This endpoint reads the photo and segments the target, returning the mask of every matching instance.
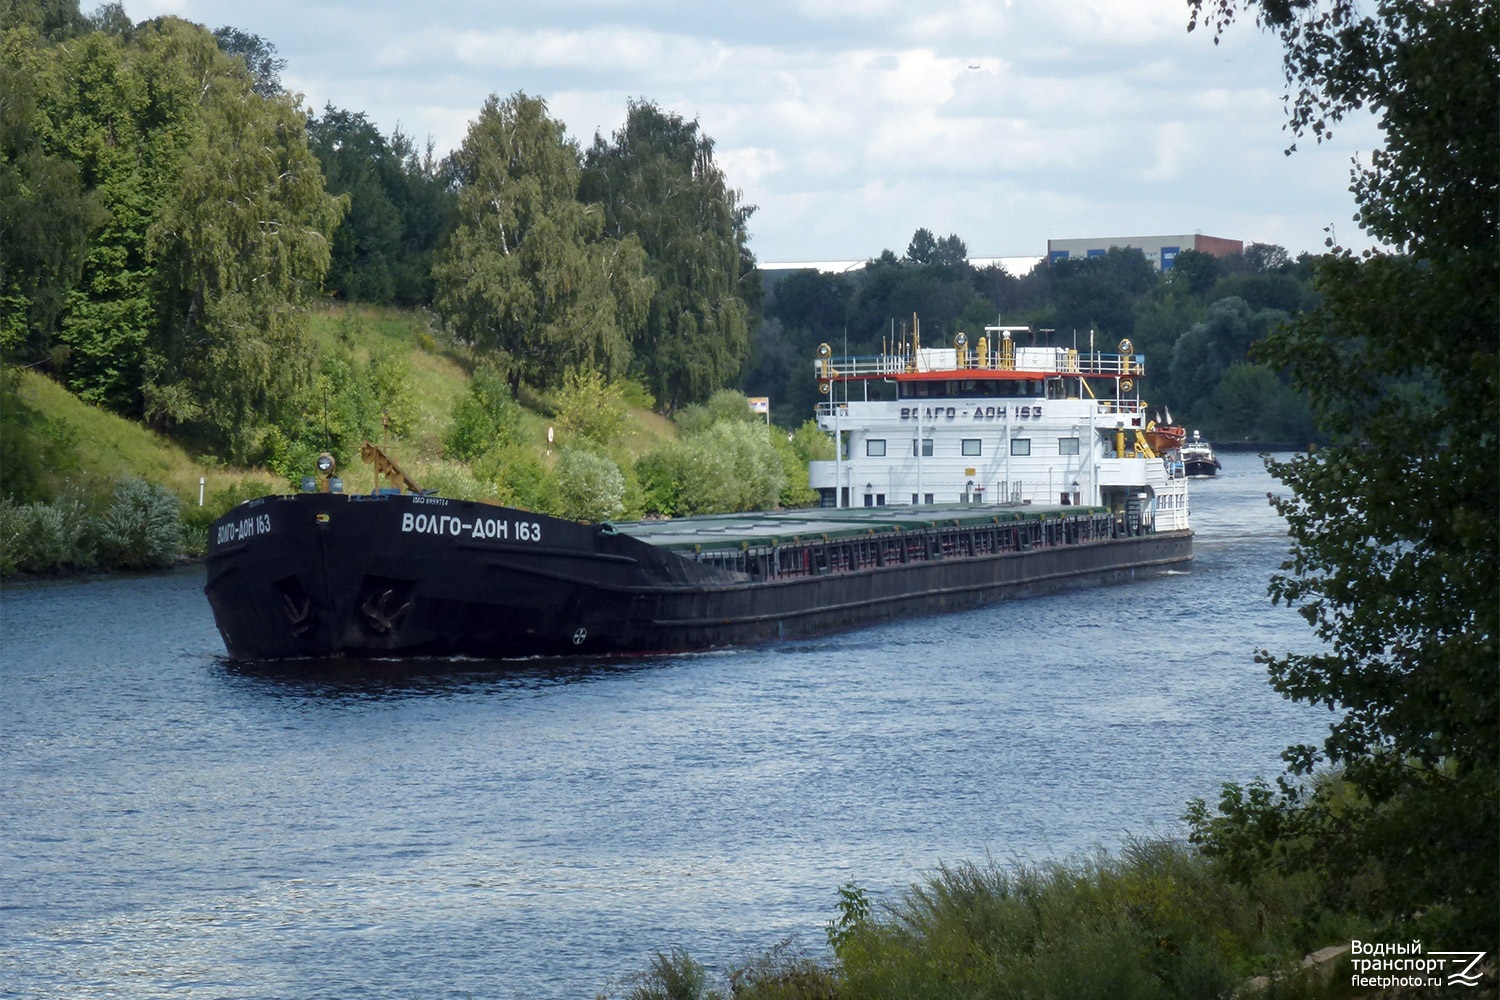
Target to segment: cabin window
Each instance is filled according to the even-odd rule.
[[[1031,439],[1018,438],[1012,439],[1010,452],[1012,456],[1029,456],[1031,452]]]
[[[1059,455],[1079,455],[1079,438],[1075,437],[1059,438]]]
[[[916,439],[912,439],[913,457],[933,457],[933,439],[922,439],[920,442],[920,456],[918,452],[919,443]]]
[[[869,439],[866,443],[866,449],[867,457],[885,457],[886,453],[886,441],[883,439]]]
[[[962,439],[961,454],[964,456],[978,456],[982,455],[981,439]]]

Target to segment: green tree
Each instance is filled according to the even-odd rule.
[[[1500,23],[1493,0],[1378,0],[1367,13],[1348,0],[1294,4],[1193,0],[1194,16],[1221,29],[1243,7],[1283,40],[1293,132],[1321,139],[1354,108],[1374,108],[1384,141],[1352,175],[1361,226],[1392,251],[1334,252],[1315,267],[1320,303],[1269,338],[1261,354],[1305,391],[1330,447],[1270,467],[1291,492],[1274,502],[1289,523],[1293,552],[1270,589],[1274,598],[1298,607],[1326,644],[1311,654],[1264,653],[1273,685],[1290,698],[1334,707],[1340,716],[1320,745],[1293,746],[1286,755],[1294,777],[1333,764],[1350,791],[1336,799],[1323,789],[1284,780],[1277,796],[1227,787],[1217,819],[1199,809],[1197,836],[1222,852],[1246,829],[1277,830],[1288,861],[1312,868],[1339,886],[1366,878],[1379,916],[1422,919],[1454,947],[1491,948],[1499,936],[1495,891],[1500,882],[1500,656],[1496,636],[1500,605],[1500,336],[1500,90]]]
[[[620,240],[637,239],[648,257],[647,270],[656,285],[648,315],[635,340],[637,364],[644,373],[644,382],[666,412],[703,399],[733,381],[747,361],[752,310],[745,289],[754,279],[754,260],[749,251],[746,223],[754,208],[740,205],[738,192],[730,188],[713,155],[714,141],[699,131],[699,126],[646,101],[631,101],[623,127],[607,142],[597,134],[587,157],[581,192],[583,200],[602,203],[607,233]]]
[[[620,517],[624,513],[625,480],[617,465],[608,457],[583,449],[564,448],[559,458],[556,477],[557,485],[557,513],[564,517],[594,521],[605,521]]]
[[[327,268],[332,234],[347,203],[326,194],[317,160],[307,146],[304,115],[293,96],[259,97],[241,61],[223,54],[204,30],[173,18],[152,24],[144,46],[162,60],[157,89],[197,110],[186,132],[179,176],[151,229],[149,243],[157,298],[143,389],[147,417],[160,426],[185,425],[234,462],[255,458],[269,426],[289,426],[296,420],[311,378],[312,356],[305,339],[306,305],[318,291]]]
[[[1206,399],[1196,402],[1192,411],[1192,423],[1203,428],[1205,435],[1217,442],[1243,441],[1298,447],[1304,446],[1316,437],[1316,430],[1305,399],[1265,366],[1242,361],[1230,365],[1219,378]]]
[[[402,245],[403,221],[386,188],[387,175],[400,172],[388,144],[364,113],[338,110],[329,105],[321,118],[312,118],[308,125],[309,145],[319,159],[329,193],[349,196],[349,209],[334,235],[327,278],[327,288],[349,299],[375,303],[393,302],[396,290],[395,257]]]
[[[41,107],[55,102],[62,83],[58,65],[35,28],[25,26],[0,30],[0,356],[29,363],[47,359],[70,297],[79,282],[90,238],[107,219],[94,194],[84,188],[78,164],[43,147],[37,134]]]
[[[542,387],[558,384],[570,369],[596,369],[611,377],[624,372],[631,358],[630,337],[644,322],[652,291],[640,242],[632,236],[604,239],[602,209],[578,201],[579,153],[541,99],[518,93],[503,102],[491,94],[453,159],[459,189],[457,229],[435,266],[437,311],[458,336],[484,350],[503,352],[510,365],[513,388],[523,379]]]
[[[19,28],[25,27],[33,29],[40,37],[51,43],[64,41],[89,30],[88,18],[81,14],[77,0],[0,0],[0,25]]]
[[[1170,274],[1173,284],[1184,285],[1192,295],[1206,295],[1226,271],[1218,258],[1208,253],[1188,249],[1180,252],[1174,260]]]
[[[492,365],[482,365],[471,378],[468,392],[455,406],[451,427],[444,441],[445,454],[461,461],[472,461],[498,447],[509,447],[522,443],[522,411],[502,373]]]
[[[574,438],[607,448],[624,430],[628,409],[623,393],[618,385],[609,383],[597,372],[573,371],[568,374],[556,397],[557,421],[564,445],[572,444]]]
[[[164,194],[173,186],[182,155],[194,127],[195,111],[192,103],[168,85],[157,89],[154,78],[161,62],[151,59],[141,44],[127,46],[120,37],[96,31],[49,51],[58,62],[63,84],[47,107],[38,138],[43,148],[76,163],[83,185],[108,215],[86,247],[80,276],[69,297],[56,338],[70,350],[63,375],[70,388],[86,400],[139,415],[145,357],[153,323],[152,270],[147,258],[146,237]]]
[[[1053,262],[1041,271],[1054,310],[1046,323],[1069,343],[1076,332],[1081,347],[1088,330],[1096,330],[1105,339],[1100,343],[1109,344],[1133,335],[1135,303],[1157,285],[1158,277],[1154,268],[1139,250],[1111,247],[1104,256]]]
[[[308,121],[309,144],[319,158],[329,193],[349,196],[349,211],[335,234],[326,286],[334,294],[353,300],[414,306],[432,302],[432,257],[451,230],[456,201],[429,146],[421,156],[410,138],[397,130],[387,141],[362,112],[343,111],[328,105],[322,116]]]
[[[280,71],[286,67],[286,60],[277,56],[275,45],[256,35],[231,26],[221,26],[212,33],[222,52],[241,59],[252,79],[255,92],[263,98],[271,98],[281,92]]]
[[[637,475],[641,482],[648,511],[677,516],[706,513],[762,510],[775,506],[786,484],[786,473],[780,456],[763,425],[727,419],[645,455],[637,463]]]
[[[924,227],[915,231],[904,255],[903,259],[908,262],[922,265],[934,263],[937,255],[937,240],[933,233]]]
[[[1174,346],[1169,363],[1172,390],[1171,403],[1185,408],[1185,412],[1211,393],[1229,366],[1246,361],[1252,345],[1285,316],[1277,311],[1253,311],[1243,299],[1229,298],[1211,304],[1203,321],[1196,323],[1180,337]]]

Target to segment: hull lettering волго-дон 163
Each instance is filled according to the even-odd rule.
[[[343,493],[332,456],[321,456],[302,493],[251,500],[218,520],[210,533],[206,592],[231,657],[262,658],[340,655],[611,655],[699,649],[809,635],[902,616],[952,611],[1066,587],[1129,582],[1190,563],[1192,551],[1181,428],[1156,424],[1138,393],[1145,363],[1124,341],[1115,356],[1037,345],[1039,332],[989,326],[974,346],[960,333],[949,347],[922,347],[916,323],[911,332],[879,357],[834,360],[825,344],[813,366],[823,397],[815,417],[836,444],[836,458],[809,463],[809,484],[819,503],[810,509],[598,524],[423,493],[389,456],[367,443],[360,453],[392,486],[367,495]]]

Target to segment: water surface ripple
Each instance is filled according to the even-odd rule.
[[[1227,455],[1222,475],[1191,490],[1198,539],[1192,572],[759,649],[616,662],[351,664],[249,669],[228,664],[201,591],[203,571],[5,587],[0,614],[0,997],[592,997],[648,965],[653,952],[681,944],[712,969],[735,963],[791,935],[816,953],[842,883],[854,879],[876,895],[896,893],[944,861],[1059,857],[1140,834],[1175,834],[1186,799],[1214,795],[1221,782],[1276,772],[1282,747],[1320,734],[1327,714],[1287,703],[1268,688],[1253,651],[1309,645],[1301,619],[1265,599],[1266,580],[1287,552],[1284,530],[1264,501],[1273,484],[1253,455]]]

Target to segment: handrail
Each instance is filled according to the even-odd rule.
[[[1016,351],[1014,361],[1003,366],[995,353],[983,359],[975,351],[966,351],[961,359],[955,349],[922,349],[914,356],[911,352],[847,358],[837,363],[819,362],[818,377],[832,381],[838,381],[945,372],[982,377],[990,373],[1009,375],[1108,377],[1137,377],[1145,374],[1141,355],[1081,354],[1070,349],[1056,348],[1022,348]]]

